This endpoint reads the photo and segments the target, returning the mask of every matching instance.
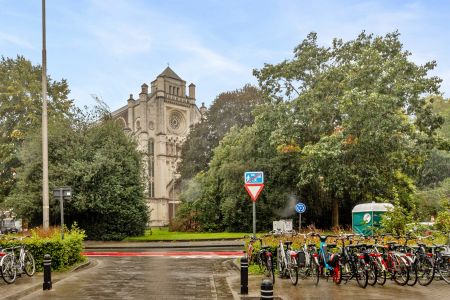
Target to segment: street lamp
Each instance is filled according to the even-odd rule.
[[[48,174],[48,140],[47,107],[47,74],[46,70],[47,66],[46,57],[46,30],[45,7],[45,0],[42,0],[42,143],[43,165],[43,182],[42,180],[43,188],[43,228],[46,232],[49,228],[49,197]]]

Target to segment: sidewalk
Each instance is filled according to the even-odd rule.
[[[85,241],[84,244],[85,249],[146,249],[169,248],[206,248],[210,247],[219,248],[240,248],[244,249],[244,242],[241,240],[206,240],[204,241],[169,241],[165,242],[161,241],[155,242],[126,242],[104,241]]]
[[[12,284],[6,284],[0,277],[0,287],[4,286],[6,288],[1,288],[0,299],[12,300],[19,299],[35,291],[43,289],[43,273],[36,273],[31,277],[26,276],[28,275],[23,274],[19,277],[17,277],[16,281]],[[64,272],[52,272],[52,283],[53,285],[57,282],[67,277],[76,272],[84,270],[88,268],[94,267],[96,264],[95,260],[88,260],[88,261],[71,269],[71,270]]]

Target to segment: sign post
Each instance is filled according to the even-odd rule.
[[[250,196],[253,203],[253,236],[256,237],[256,201],[260,194],[264,186],[264,176],[263,172],[245,172],[244,177],[245,188]]]
[[[55,198],[59,198],[60,202],[60,206],[61,224],[61,238],[64,239],[64,200],[71,200],[72,195],[72,191],[71,187],[65,186],[63,187],[58,187],[54,188],[53,193],[53,194]]]
[[[305,212],[306,210],[306,205],[303,203],[300,202],[296,204],[295,209],[296,211],[299,215],[299,233],[301,230],[301,214]]]

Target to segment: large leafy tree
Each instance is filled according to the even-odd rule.
[[[355,39],[347,42],[335,38],[331,47],[318,46],[316,33],[311,33],[295,50],[293,59],[274,65],[266,65],[263,69],[254,71],[263,90],[286,107],[284,118],[279,120],[279,126],[272,136],[275,143],[296,145],[302,150],[298,153],[301,158],[298,182],[299,187],[319,185],[326,195],[323,200],[328,200],[332,208],[333,225],[338,225],[339,207],[363,201],[392,199],[394,193],[400,193],[400,198],[406,202],[415,188],[407,173],[423,161],[423,149],[432,144],[434,131],[442,124],[442,118],[433,113],[430,102],[423,96],[439,94],[440,78],[426,76],[437,65],[434,61],[419,66],[409,59],[411,53],[403,49],[397,31],[383,37],[362,33]]]
[[[432,149],[427,153],[427,157],[424,163],[418,170],[418,176],[417,181],[419,189],[416,194],[419,201],[418,208],[422,211],[424,216],[436,215],[441,210],[445,210],[445,206],[440,205],[450,198],[450,154],[448,146],[450,139],[450,100],[439,97],[435,97],[433,104],[433,110],[441,115],[445,121],[441,128],[437,131],[436,138],[438,142],[437,147]]]
[[[250,85],[246,85],[242,88],[234,91],[221,93],[215,100],[207,112],[203,121],[197,124],[192,127],[186,141],[183,145],[182,150],[182,161],[180,169],[182,179],[189,179],[196,175],[198,172],[206,170],[212,157],[213,149],[218,146],[219,142],[230,130],[234,126],[241,127],[252,124],[254,119],[252,112],[255,107],[263,102],[263,98],[260,92],[256,87]]]
[[[275,146],[270,144],[270,136],[273,128],[272,124],[276,121],[275,105],[268,104],[257,107],[258,115],[253,126],[247,126],[240,129],[235,127],[225,136],[214,150],[214,154],[207,171],[201,172],[194,178],[186,192],[182,194],[182,199],[188,201],[185,205],[189,206],[190,210],[180,217],[193,217],[196,224],[200,224],[200,229],[207,230],[251,231],[252,225],[251,213],[252,207],[251,201],[243,186],[243,175],[246,170],[264,170],[266,187],[256,203],[257,215],[257,225],[258,231],[272,226],[272,220],[292,215],[289,205],[290,196],[296,195],[297,190],[295,183],[297,166],[295,166],[296,158],[290,153],[279,155]]]
[[[17,154],[22,144],[28,133],[41,126],[41,111],[42,107],[41,90],[41,67],[32,65],[30,61],[19,55],[16,59],[1,57],[0,62],[0,205],[9,194],[15,183],[15,179],[16,169],[22,164]],[[54,118],[63,119],[71,115],[72,105],[72,101],[68,99],[69,89],[66,80],[56,81],[50,78],[47,78],[48,84],[48,108],[49,118]]]
[[[312,33],[294,50],[294,58],[275,65],[266,64],[262,69],[254,71],[262,89],[271,101],[255,110],[255,123],[240,130],[232,130],[214,150],[214,156],[209,165],[209,169],[196,177],[201,187],[201,196],[191,204],[199,223],[234,230],[249,228],[250,205],[245,204],[248,198],[242,186],[242,173],[250,168],[265,171],[266,188],[260,198],[258,213],[262,216],[259,229],[270,227],[270,223],[275,217],[294,215],[294,210],[289,205],[289,193],[301,198],[308,206],[307,218],[309,223],[326,226],[350,223],[350,214],[352,206],[359,202],[400,200],[405,207],[411,205],[415,186],[412,176],[423,163],[429,150],[436,142],[435,130],[442,124],[442,118],[433,112],[431,98],[439,93],[440,79],[426,75],[435,67],[435,62],[418,65],[410,60],[410,53],[403,49],[397,31],[382,37],[370,35],[363,32],[356,39],[345,42],[335,38],[331,47],[319,46],[316,33]]]
[[[141,164],[140,155],[137,151],[135,142],[125,135],[121,127],[111,120],[98,121],[94,123],[88,122],[82,118],[76,118],[76,120],[56,123],[49,122],[49,176],[50,190],[56,186],[73,186],[73,199],[65,205],[65,213],[67,224],[77,221],[81,228],[85,229],[89,238],[102,240],[121,239],[126,236],[142,234],[144,230],[148,219],[146,206],[144,201],[141,177]],[[42,209],[41,200],[42,165],[41,161],[40,132],[37,131],[27,137],[19,155],[23,164],[17,171],[17,186],[7,200],[8,205],[15,208],[16,212],[23,218],[28,220],[31,226],[41,224]],[[51,206],[51,223],[59,225],[59,202],[52,199]]]

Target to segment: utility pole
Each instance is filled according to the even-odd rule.
[[[47,110],[47,74],[46,70],[47,66],[46,55],[46,21],[45,0],[42,0],[42,67],[42,133],[42,142],[43,164],[43,181],[42,179],[43,186],[42,190],[43,194],[43,228],[45,231],[49,229],[49,196],[48,173],[48,133]]]

